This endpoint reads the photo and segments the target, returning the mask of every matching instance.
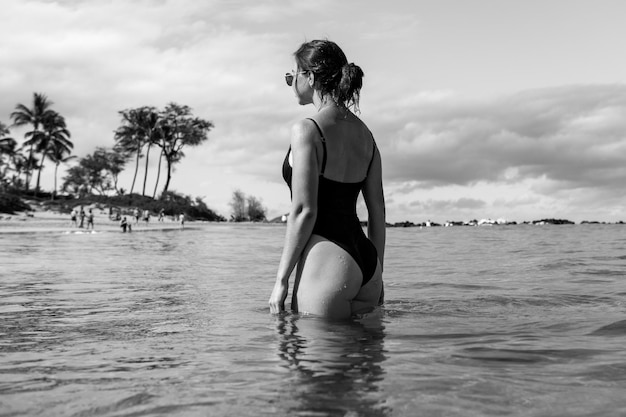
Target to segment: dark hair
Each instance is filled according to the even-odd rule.
[[[347,107],[354,106],[355,111],[359,111],[359,105],[360,91],[364,74],[360,67],[353,63],[349,63],[344,53],[336,43],[326,40],[314,40],[302,44],[294,54],[295,59],[299,69],[313,72],[315,76],[315,82],[314,87],[324,95],[329,95],[337,104]]]

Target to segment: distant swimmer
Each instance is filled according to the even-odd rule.
[[[126,217],[125,218],[124,216],[120,222],[120,227],[122,228],[122,232],[125,233],[126,233],[128,228],[128,232],[131,232],[131,226],[128,222]]]
[[[164,210],[163,208],[159,211],[158,220],[159,222],[163,222],[164,220]]]
[[[140,215],[138,208],[135,208],[133,212],[133,215],[135,219],[135,224],[138,224]]]
[[[88,230],[91,226],[92,231],[94,228],[94,215],[91,208],[89,211],[87,217],[87,228]]]
[[[184,228],[185,218],[185,214],[183,213],[181,213],[179,217],[180,225],[181,223],[181,228],[185,229]]]
[[[80,219],[79,229],[84,227],[84,222],[86,215],[84,210],[82,206],[81,206],[79,215]]]
[[[74,227],[76,227],[78,226],[77,219],[77,213],[76,209],[72,209],[71,214],[71,222]]]

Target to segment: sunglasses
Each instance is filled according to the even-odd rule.
[[[309,72],[307,71],[301,71],[294,73],[295,72],[287,73],[285,75],[285,81],[288,86],[292,86],[294,77],[299,74],[303,74]]]

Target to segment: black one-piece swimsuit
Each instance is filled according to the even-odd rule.
[[[317,218],[312,233],[325,238],[341,247],[352,256],[359,266],[363,275],[362,286],[371,280],[376,270],[378,258],[376,248],[364,233],[356,212],[357,198],[363,187],[365,180],[355,183],[347,183],[335,181],[324,177],[324,173],[326,162],[326,145],[323,132],[315,120],[309,119],[316,125],[321,137],[324,152],[321,173],[319,177]],[[289,163],[290,148],[283,164],[283,177],[291,191],[292,177],[292,168]],[[374,148],[372,160],[375,152]]]

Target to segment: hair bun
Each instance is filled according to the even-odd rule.
[[[356,111],[358,111],[358,104],[363,75],[361,68],[353,63],[345,63],[341,69],[342,75],[336,93],[335,93],[339,100],[339,101],[348,105],[353,105]]]
[[[342,69],[342,73],[344,74],[348,74],[353,73],[356,68],[359,68],[353,63],[347,63],[343,65]]]
[[[360,89],[362,85],[363,72],[362,72],[361,68],[353,63],[345,63],[341,69],[342,74],[340,84],[343,88],[352,89]]]
[[[342,68],[342,78],[345,78],[351,80],[356,80],[360,81],[364,75],[361,69],[358,65],[356,65],[353,63],[346,63]]]

